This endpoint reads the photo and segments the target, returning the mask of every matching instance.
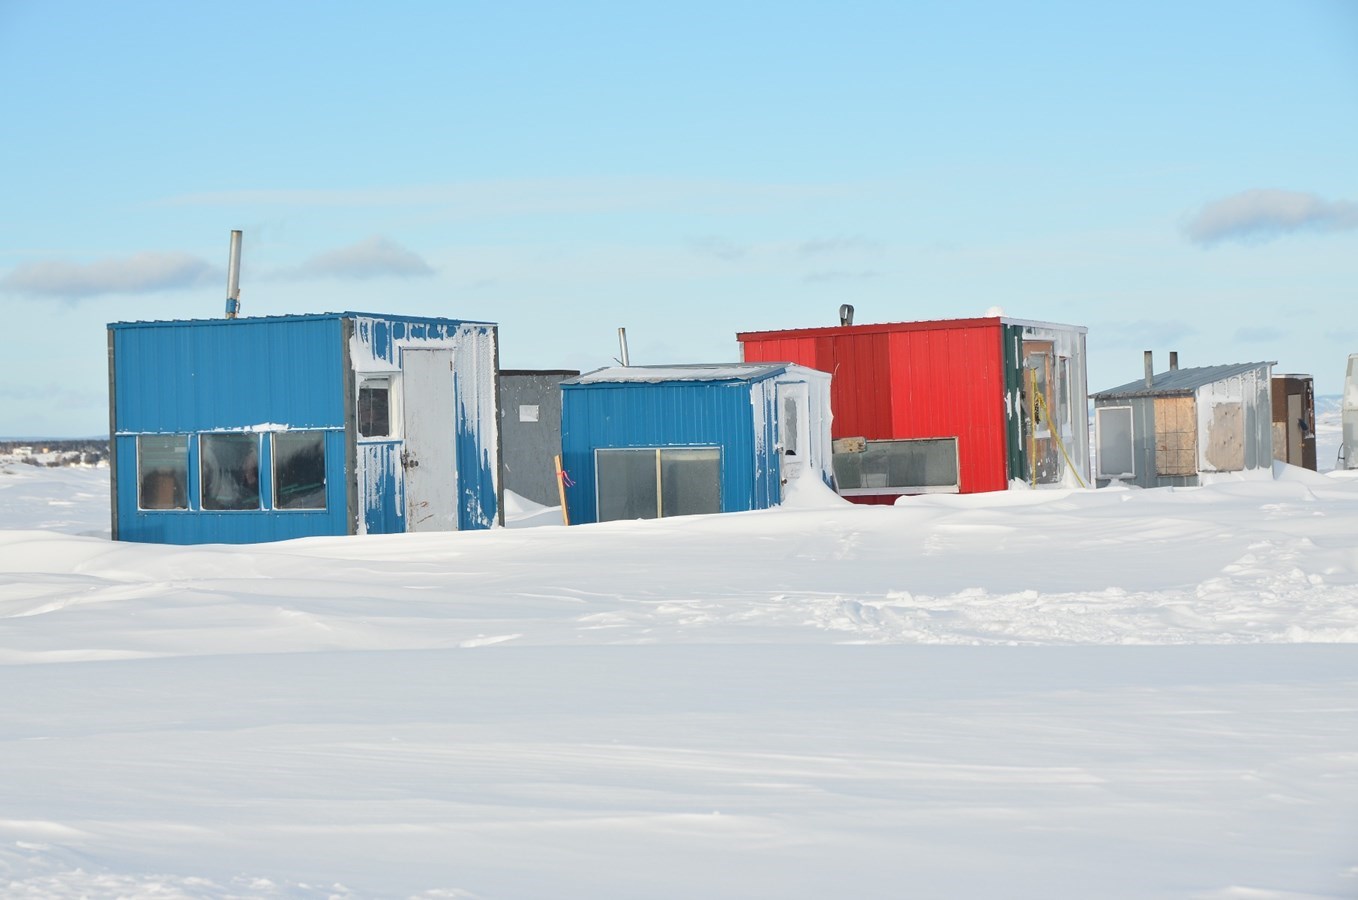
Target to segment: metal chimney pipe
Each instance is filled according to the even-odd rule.
[[[1169,354],[1169,369],[1172,371],[1176,371],[1179,367],[1177,351],[1171,351]]]
[[[1147,349],[1144,353],[1145,386],[1148,388],[1152,387],[1154,374],[1153,359],[1153,352]]]
[[[236,318],[239,312],[239,278],[242,238],[242,230],[231,230],[228,270],[228,283],[225,316],[230,319]]]
[[[840,306],[839,311],[840,322],[841,326],[849,326],[853,325],[854,309],[853,305],[845,303]]]
[[[618,330],[621,357],[620,358],[621,365],[624,367],[629,367],[629,358],[625,327],[619,327]]]

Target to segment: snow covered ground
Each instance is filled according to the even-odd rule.
[[[840,898],[1350,898],[1358,896],[1358,479],[1291,470],[1194,489],[1050,491],[907,499],[895,507],[854,507],[802,485],[783,510],[560,528],[552,511],[515,506],[517,528],[474,533],[301,540],[267,545],[176,548],[108,542],[107,470],[0,466],[0,897]]]

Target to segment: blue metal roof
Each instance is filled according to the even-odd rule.
[[[1193,393],[1201,387],[1265,367],[1272,367],[1277,362],[1266,361],[1260,362],[1227,364],[1212,366],[1175,369],[1154,375],[1150,386],[1146,384],[1144,378],[1092,394],[1091,398],[1096,400],[1126,397],[1186,395]]]

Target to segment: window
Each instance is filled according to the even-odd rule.
[[[259,439],[255,434],[231,433],[227,434],[205,434],[200,437],[200,457],[202,510],[255,510],[260,508],[259,481]]]
[[[1134,450],[1132,408],[1127,406],[1095,408],[1096,476],[1101,478],[1135,477],[1135,454]]]
[[[272,445],[274,509],[326,509],[326,474],[324,433],[319,431],[275,432]]]
[[[361,379],[358,384],[356,417],[358,436],[363,437],[380,438],[392,436],[391,419],[391,376],[369,376]]]
[[[141,510],[182,510],[188,508],[187,478],[188,474],[188,435],[138,435],[137,440],[138,484],[138,505]]]
[[[625,448],[596,450],[598,521],[710,513],[721,512],[721,451],[717,448]]]
[[[960,488],[957,443],[956,437],[931,439],[866,441],[861,452],[836,452],[833,457],[833,468],[840,493],[848,495],[958,492]]]

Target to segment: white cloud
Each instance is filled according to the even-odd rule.
[[[1315,194],[1283,190],[1255,189],[1236,194],[1206,205],[1187,223],[1186,231],[1190,239],[1199,244],[1208,245],[1227,240],[1261,242],[1299,231],[1336,231],[1358,229],[1358,204],[1346,201],[1328,201]]]
[[[381,236],[373,236],[353,245],[317,255],[295,269],[283,273],[285,277],[299,278],[310,277],[328,277],[363,280],[386,277],[408,278],[434,275],[434,269],[417,254]]]
[[[144,294],[192,287],[220,273],[200,258],[180,253],[143,252],[124,259],[108,259],[85,264],[59,260],[23,263],[0,280],[0,291],[22,295],[77,300],[105,294]]]

